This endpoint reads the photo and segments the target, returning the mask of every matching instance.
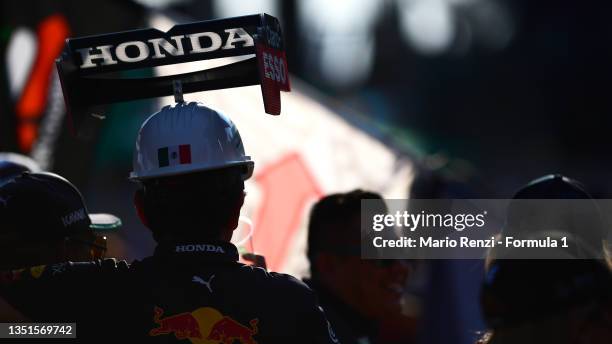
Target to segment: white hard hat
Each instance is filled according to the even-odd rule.
[[[133,159],[133,170],[130,175],[130,179],[142,180],[146,179],[191,173],[201,171],[241,165],[246,167],[243,179],[247,179],[252,175],[254,163],[245,153],[242,141],[236,126],[228,117],[197,102],[181,103],[170,106],[166,106],[148,118],[141,127],[137,139]]]

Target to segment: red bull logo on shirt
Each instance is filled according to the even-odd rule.
[[[228,316],[225,316],[215,309],[210,307],[202,307],[192,312],[187,312],[163,317],[164,310],[159,307],[155,307],[153,320],[158,326],[149,332],[149,336],[168,335],[174,335],[178,340],[188,339],[195,344],[231,344],[235,343],[248,344],[257,344],[253,337],[258,333],[258,319],[252,319],[249,323],[250,326],[246,326]]]

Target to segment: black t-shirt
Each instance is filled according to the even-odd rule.
[[[317,293],[321,305],[325,312],[328,319],[329,320],[337,338],[344,344],[375,343],[375,339],[378,335],[378,329],[374,320],[363,317],[359,313],[344,302],[335,294],[321,284],[317,283],[313,280],[305,280],[304,282]]]
[[[312,290],[300,281],[288,275],[266,271],[239,263],[237,249],[231,243],[183,243],[158,246],[153,256],[129,265],[112,259],[92,262],[65,263],[36,267],[3,273],[0,277],[0,295],[34,322],[76,322],[79,342],[95,342],[210,343],[337,343],[335,336]]]

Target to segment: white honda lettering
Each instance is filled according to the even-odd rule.
[[[118,45],[116,49],[115,53],[118,59],[124,62],[139,62],[144,60],[148,58],[149,54],[149,48],[147,44],[143,42],[139,41],[131,41],[129,42],[125,42]],[[126,50],[129,46],[133,46],[137,48],[138,52],[138,56],[131,57],[127,55]]]
[[[222,49],[231,49],[235,48],[234,44],[238,42],[244,42],[243,47],[253,46],[254,44],[253,38],[242,28],[235,28],[231,29],[226,29],[225,32],[230,34],[226,42]],[[238,37],[235,36],[238,35]]]
[[[95,59],[96,60],[102,59],[102,65],[108,65],[117,64],[118,62],[114,60],[111,52],[112,45],[106,45],[92,48],[77,49],[81,56],[82,63],[81,68],[90,68],[95,67],[98,65],[92,61]],[[94,50],[99,50],[99,53],[93,53]]]
[[[213,32],[204,32],[188,35],[187,36],[190,40],[192,48],[190,54],[199,53],[203,53],[217,50],[221,47],[222,43],[221,37],[217,34]],[[200,39],[204,37],[210,38],[210,45],[203,47]]]
[[[212,52],[221,49],[233,49],[237,47],[247,47],[254,46],[254,41],[247,31],[242,28],[232,28],[224,30],[228,35],[226,42],[223,45],[223,38],[217,32],[203,32],[184,35],[173,36],[169,38],[152,38],[145,42],[141,41],[133,41],[123,42],[115,47],[110,45],[99,46],[82,49],[75,49],[80,53],[82,62],[80,68],[91,68],[101,65],[103,66],[117,64],[119,61],[129,63],[139,62],[150,58],[159,59],[169,56],[182,56],[187,53],[192,54]],[[184,38],[189,39],[191,47],[186,53],[183,43]],[[273,59],[269,64],[273,68]]]
[[[154,52],[153,58],[164,58],[166,55],[161,51],[162,49],[167,53],[173,56],[179,56],[184,55],[182,40],[185,36],[181,35],[179,36],[172,36],[170,39],[174,41],[175,45],[163,38],[151,39],[147,41],[152,44]]]

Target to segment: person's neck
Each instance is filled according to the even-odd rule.
[[[162,244],[166,245],[166,244],[189,243],[202,243],[225,242],[230,242],[230,240],[225,240],[225,238],[221,236],[217,237],[207,237],[195,236],[193,237],[173,237],[165,238],[159,241],[158,240],[158,244]]]
[[[210,237],[202,235],[195,235],[173,236],[169,235],[161,238],[158,241],[159,244],[164,243],[164,244],[168,243],[203,242],[231,242],[233,230],[222,229],[218,236]],[[194,234],[198,234],[195,231]]]

